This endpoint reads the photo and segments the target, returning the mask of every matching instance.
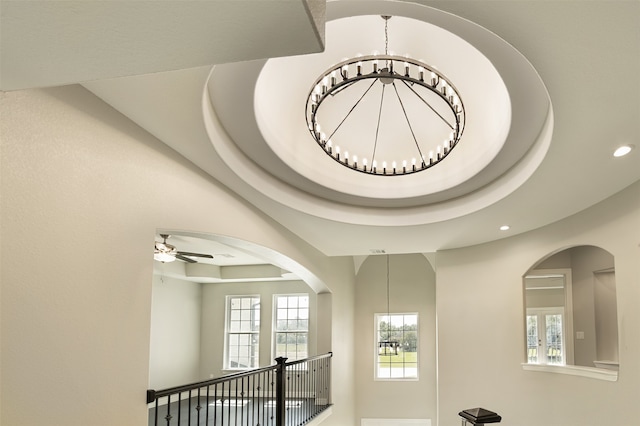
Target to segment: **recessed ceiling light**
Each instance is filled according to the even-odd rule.
[[[628,154],[634,147],[633,145],[622,145],[615,150],[613,156],[616,157],[621,157]]]
[[[502,231],[506,231],[510,229],[510,226],[508,225],[503,225],[498,228]]]

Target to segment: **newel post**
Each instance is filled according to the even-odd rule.
[[[277,364],[276,369],[276,426],[285,426],[286,410],[285,400],[286,396],[286,376],[285,363],[288,358],[284,357],[279,357],[275,359]]]

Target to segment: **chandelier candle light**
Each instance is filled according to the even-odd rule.
[[[352,170],[373,175],[386,176],[406,175],[428,169],[443,160],[459,142],[465,126],[465,110],[460,96],[454,85],[434,67],[409,57],[388,55],[388,22],[391,16],[382,16],[385,23],[385,54],[354,57],[336,64],[320,75],[312,86],[306,102],[306,120],[310,134],[327,155],[342,165]],[[367,94],[372,94],[374,86],[381,86],[379,104],[376,103],[377,115],[375,126],[375,137],[373,129],[369,130],[373,139],[371,148],[364,148],[367,152],[357,152],[354,148],[362,150],[362,141],[358,145],[348,140],[339,141],[340,130],[359,105],[363,105]],[[383,103],[386,89],[394,94],[412,140],[400,141],[395,131],[394,141],[381,140],[381,123],[384,119],[383,104],[389,109],[389,103]],[[325,131],[320,122],[320,112],[333,106],[327,101],[356,86],[361,86],[363,92],[341,119],[334,123],[330,131]],[[424,106],[426,111],[441,121],[449,136],[438,140],[439,135],[425,135],[416,131],[415,114],[408,113],[407,108],[416,105],[415,99]],[[379,158],[382,143],[394,145],[385,152],[395,152],[412,153],[406,158]],[[412,100],[403,99],[398,88],[416,98]],[[371,125],[371,121],[363,124],[362,119],[351,119],[361,126]],[[367,128],[357,132],[360,138],[366,138]],[[401,149],[399,144],[409,144]],[[409,119],[411,114],[414,118],[414,123]],[[434,101],[441,105],[433,105]]]

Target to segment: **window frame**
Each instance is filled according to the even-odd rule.
[[[388,313],[384,313],[374,313],[374,343],[373,348],[374,358],[373,362],[374,376],[374,381],[419,381],[419,376],[420,364],[419,360],[420,350],[420,340],[419,335],[420,331],[419,322],[419,312],[402,312]],[[415,362],[415,376],[408,376],[403,373],[403,375],[394,377],[391,373],[388,377],[379,376],[379,330],[379,323],[381,322],[379,318],[390,316],[390,321],[393,322],[393,316],[415,316],[415,332],[416,339],[415,350],[416,357]],[[406,362],[403,358],[402,365],[405,372],[407,367],[404,364],[414,364]],[[403,332],[408,331],[414,331],[414,330],[404,330],[404,324],[403,327]]]
[[[260,367],[260,345],[261,323],[260,313],[261,309],[261,296],[258,294],[249,294],[247,295],[227,295],[225,302],[225,317],[224,340],[224,370],[242,371]],[[252,320],[253,322],[257,316],[257,330],[245,331],[231,331],[232,313],[231,305],[233,299],[258,299],[257,307],[258,305],[257,313]],[[256,338],[256,345],[253,358],[255,365],[250,365],[245,367],[233,366],[231,364],[233,358],[230,353],[231,349],[231,335],[248,335]],[[255,312],[255,308],[256,304],[252,304],[250,310]],[[251,345],[253,348],[253,341]]]
[[[293,361],[308,358],[309,356],[309,342],[311,323],[310,325],[311,307],[311,299],[308,293],[286,293],[282,294],[274,294],[273,297],[272,333],[272,358],[276,358],[282,356],[286,357],[288,361]],[[296,297],[300,298],[305,297],[307,305],[306,306],[307,315],[306,320],[306,329],[297,329],[289,331],[278,330],[278,297]],[[296,348],[296,358],[287,357],[289,351],[285,350],[285,355],[278,355],[278,334],[301,334],[305,336],[306,344],[306,354],[302,357],[297,356],[298,352]],[[295,344],[297,349],[298,342],[296,342]],[[287,315],[287,321],[290,319]],[[288,342],[284,344],[288,346]],[[289,310],[288,306],[286,309]]]

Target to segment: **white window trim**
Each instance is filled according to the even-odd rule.
[[[237,295],[227,295],[225,299],[225,314],[224,337],[223,371],[237,372],[238,371],[245,371],[250,369],[253,367],[242,368],[230,366],[229,351],[229,336],[233,333],[229,332],[231,311],[230,306],[230,300],[233,298],[257,298],[260,302],[260,311],[262,311],[262,305],[261,296],[258,294],[241,294]],[[260,338],[262,325],[261,316],[260,318],[260,329],[256,332],[244,333],[247,334],[257,334],[260,342]],[[258,361],[258,365],[260,365],[259,360]],[[234,332],[233,334],[239,334]]]
[[[373,329],[374,333],[374,341],[373,348],[374,352],[373,367],[374,371],[373,372],[374,381],[398,381],[402,382],[413,381],[419,381],[420,364],[419,359],[420,352],[419,323],[419,312],[393,312],[391,313],[374,313],[374,325]],[[417,320],[416,325],[417,342],[416,347],[416,377],[392,377],[388,378],[382,377],[378,377],[377,366],[379,348],[378,347],[378,316],[387,316],[387,315],[391,316],[398,315],[416,315]]]
[[[309,353],[310,343],[311,317],[311,296],[307,293],[284,293],[280,294],[273,294],[272,299],[272,309],[271,346],[271,358],[275,360],[277,349],[277,339],[276,337],[279,332],[277,329],[277,311],[278,307],[277,302],[277,297],[302,296],[306,296],[308,303],[307,310],[308,312],[306,336],[307,334],[307,358],[312,354]],[[289,362],[294,360],[288,359]],[[290,332],[293,333],[300,333],[298,332]]]

